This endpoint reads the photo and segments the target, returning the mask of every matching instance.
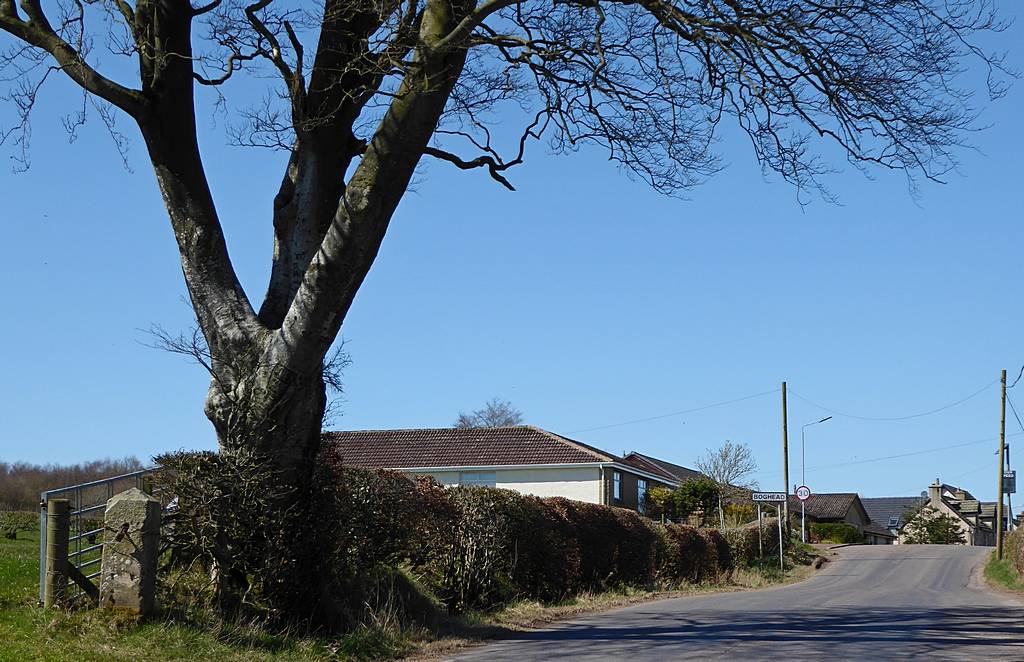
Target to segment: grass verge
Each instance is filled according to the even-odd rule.
[[[1024,593],[1024,580],[1016,570],[1010,559],[1006,558],[998,560],[994,551],[984,569],[984,575],[987,581],[996,588],[1013,591],[1020,593]]]
[[[236,624],[211,626],[166,616],[140,621],[133,615],[106,610],[69,611],[40,609],[37,605],[38,581],[38,532],[19,532],[15,540],[0,539],[0,662],[114,662],[127,661],[217,660],[226,662],[388,660],[410,655],[417,660],[440,659],[451,652],[514,632],[540,627],[582,615],[610,610],[648,601],[704,593],[747,590],[797,581],[812,573],[807,554],[783,574],[771,563],[760,569],[737,569],[728,583],[689,586],[682,590],[658,591],[629,588],[579,596],[551,606],[529,601],[518,602],[492,613],[447,618],[434,629],[405,627],[391,619],[367,625],[342,636],[326,637],[299,631],[272,634],[256,625]]]

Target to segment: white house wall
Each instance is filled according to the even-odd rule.
[[[543,497],[558,496],[590,503],[601,503],[602,482],[600,478],[600,469],[595,467],[558,467],[554,468],[495,469],[495,487],[509,489],[525,494]],[[425,474],[431,476],[439,483],[445,485],[457,485],[460,481],[460,471],[444,471]]]

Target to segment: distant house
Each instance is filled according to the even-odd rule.
[[[674,488],[699,472],[638,453],[618,456],[581,442],[532,426],[515,426],[492,428],[453,428],[344,431],[323,433],[324,442],[336,446],[345,464],[355,467],[399,470],[410,474],[430,476],[444,485],[477,485],[511,489],[521,493],[545,497],[559,496],[586,502],[629,508],[643,512],[646,493],[655,486]]]
[[[862,527],[862,533],[864,534],[866,543],[872,545],[890,545],[898,543],[898,536],[884,526],[880,525],[877,522],[871,521],[868,524]]]
[[[803,504],[808,525],[812,523],[849,523],[862,532],[871,521],[857,493],[820,493],[811,495]],[[789,507],[791,515],[799,518],[801,514],[801,502],[794,496],[790,496]]]
[[[893,542],[898,543],[899,534],[905,524],[908,517],[907,513],[927,502],[928,498],[924,496],[916,496],[912,497],[886,497],[860,498],[871,520],[872,525],[886,530],[892,536]]]
[[[969,492],[961,488],[945,484],[937,478],[934,484],[929,485],[926,505],[954,519],[963,533],[967,545],[982,546],[993,546],[995,542],[995,502],[982,502],[973,497]],[[907,532],[905,527],[901,532],[901,541],[906,537]]]

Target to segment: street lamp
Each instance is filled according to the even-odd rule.
[[[805,462],[805,431],[807,427],[822,423],[832,419],[831,415],[820,420],[803,425],[801,429],[801,484],[806,487]],[[807,543],[805,515],[805,499],[801,499],[801,534],[802,542]]]

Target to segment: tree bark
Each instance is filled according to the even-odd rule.
[[[280,482],[295,487],[292,497],[298,498],[313,472],[320,445],[321,426],[326,404],[325,385],[320,371],[304,375],[295,372],[284,366],[266,362],[264,353],[255,348],[243,348],[230,355],[228,360],[214,362],[214,372],[205,402],[205,413],[214,426],[222,453],[231,453],[241,450],[254,451],[272,463]]]

